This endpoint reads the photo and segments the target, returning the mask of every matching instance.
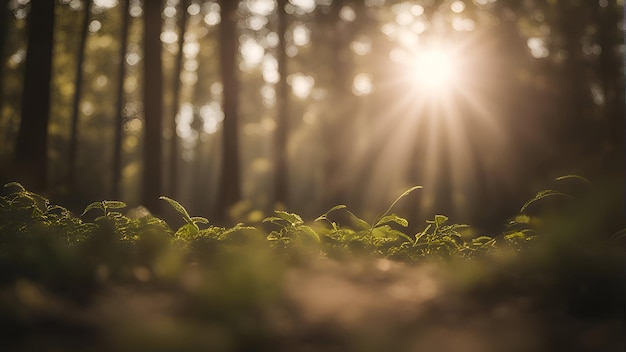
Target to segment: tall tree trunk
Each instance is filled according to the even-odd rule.
[[[178,193],[178,177],[179,151],[179,141],[176,129],[176,119],[180,106],[180,92],[181,82],[180,75],[182,70],[183,58],[184,37],[189,16],[187,10],[190,0],[182,0],[180,4],[179,13],[179,42],[175,65],[173,91],[174,98],[172,103],[171,120],[173,131],[170,147],[169,164],[169,185],[168,190],[170,197],[176,198]]]
[[[114,144],[113,163],[112,186],[112,199],[120,199],[121,193],[122,156],[122,143],[124,118],[123,114],[124,100],[124,84],[126,73],[126,60],[130,18],[129,13],[129,4],[130,0],[122,0],[120,6],[122,26],[120,36],[119,65],[116,104],[116,116],[114,128]]]
[[[0,58],[1,62],[5,62],[6,47],[8,32],[9,11],[8,8],[8,0],[0,0]],[[0,67],[0,82],[5,82],[4,78],[5,72],[5,64]],[[0,111],[2,111],[3,101],[4,103],[4,97],[0,95]],[[3,87],[0,83],[0,91]]]
[[[277,54],[278,70],[280,77],[277,88],[277,127],[275,133],[275,170],[274,199],[277,204],[287,205],[288,199],[288,160],[287,146],[289,123],[289,94],[287,82],[288,69],[287,64],[286,46],[287,16],[285,9],[288,0],[278,0],[278,34],[280,38],[277,49]]]
[[[28,19],[29,26],[28,37],[28,47],[25,66],[24,88],[22,99],[22,116],[16,143],[15,156],[16,169],[21,182],[34,191],[41,192],[46,191],[47,181],[47,147],[48,135],[47,131],[50,108],[50,88],[52,64],[55,1],[33,1]]]
[[[224,117],[222,143],[222,166],[219,180],[220,184],[217,205],[217,220],[223,222],[227,220],[228,209],[240,200],[240,160],[238,138],[238,107],[239,85],[237,74],[238,67],[237,62],[238,37],[236,28],[237,22],[237,9],[240,1],[226,0],[220,0],[221,20],[219,27],[219,52],[223,89],[223,103]]]
[[[346,52],[346,48],[350,40],[347,24],[340,16],[340,10],[345,4],[347,0],[334,0],[331,7],[330,20],[331,31],[328,33],[331,52],[330,60],[332,69],[331,88],[332,94],[330,120],[327,119],[323,137],[326,150],[324,170],[325,207],[346,203],[349,191],[346,187],[345,177],[342,173],[342,167],[348,146],[346,142],[351,139],[346,135],[351,129],[347,127],[352,121],[347,114],[352,105],[350,101],[353,97],[349,90],[350,68],[350,63]]]
[[[77,58],[75,78],[75,90],[73,99],[71,123],[71,128],[69,146],[69,156],[66,180],[66,184],[69,190],[75,185],[76,173],[76,166],[78,142],[78,124],[80,113],[80,103],[82,96],[83,71],[84,64],[86,43],[89,32],[89,27],[92,3],[93,1],[89,0],[85,2],[83,24],[82,26]]]
[[[162,203],[157,199],[161,195],[162,175],[162,122],[163,118],[162,97],[163,93],[162,86],[163,82],[162,63],[162,49],[160,37],[162,26],[161,17],[162,1],[144,1],[144,107],[145,121],[143,187],[142,203],[151,211],[158,214]]]
[[[194,151],[195,158],[191,163],[191,174],[190,183],[193,191],[191,195],[191,208],[195,213],[202,214],[206,214],[211,205],[211,198],[207,195],[211,194],[211,185],[212,171],[210,167],[211,162],[210,154],[206,151],[212,141],[203,141],[203,129],[204,121],[200,113],[199,109],[195,108],[191,128],[198,133]],[[191,103],[195,107],[199,107],[206,104],[207,94],[211,82],[207,80],[197,80],[193,88],[193,93]],[[198,60],[198,65],[196,69],[196,73],[198,77],[206,77],[208,73],[207,70],[207,62],[203,60]],[[202,57],[202,52],[199,52],[198,57]]]
[[[604,106],[600,124],[606,125],[601,134],[602,141],[601,153],[603,160],[602,167],[607,171],[612,171],[622,175],[624,171],[623,155],[624,147],[624,98],[623,54],[617,54],[616,47],[623,42],[623,35],[617,27],[623,10],[615,1],[610,1],[605,8],[600,8],[598,4],[594,5],[596,9],[595,23],[598,27],[598,43],[602,49],[596,65],[604,96]],[[621,75],[617,74],[620,70],[620,65],[622,70]]]

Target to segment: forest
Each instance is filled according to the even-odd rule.
[[[19,351],[41,350],[382,351],[622,351],[625,345],[625,146],[624,0],[0,0],[0,186],[0,326],[6,326],[0,348]]]

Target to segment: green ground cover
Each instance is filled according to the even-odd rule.
[[[412,234],[407,220],[393,212],[396,203],[421,187],[410,188],[373,221],[364,221],[340,204],[311,222],[289,212],[277,211],[261,222],[224,227],[212,226],[206,218],[190,216],[183,206],[171,198],[161,197],[180,215],[183,225],[175,229],[159,218],[131,209],[119,201],[92,202],[79,216],[16,183],[5,184],[0,201],[0,346],[3,351],[69,351],[420,351],[624,351],[624,230],[614,224],[616,209],[623,209],[623,196],[610,185],[596,186],[577,176],[558,178],[553,189],[542,191],[526,203],[497,234],[478,234],[468,225],[455,223],[443,215],[437,215]]]

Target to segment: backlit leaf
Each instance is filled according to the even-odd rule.
[[[393,214],[382,217],[375,225],[375,227],[376,227],[393,222],[403,227],[407,227],[409,222],[405,219],[394,214]]]
[[[94,209],[100,209],[104,211],[104,208],[102,202],[101,202],[97,201],[99,202],[94,202],[88,205],[84,210],[81,215],[82,216],[84,216],[89,210]]]
[[[191,218],[185,208],[178,202],[170,198],[165,196],[162,196],[158,199],[164,200],[178,212],[182,215],[184,219],[188,224],[192,224],[193,222]]]

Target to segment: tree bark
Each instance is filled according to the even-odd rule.
[[[277,126],[275,134],[275,172],[274,197],[275,203],[286,206],[288,202],[288,160],[287,147],[289,123],[289,94],[287,82],[288,68],[286,49],[286,40],[285,36],[287,29],[287,14],[284,7],[287,5],[287,0],[278,0],[278,34],[280,39],[278,44],[277,51],[278,70],[280,77],[277,87]]]
[[[169,166],[169,182],[168,191],[171,198],[176,198],[178,193],[178,182],[179,146],[179,141],[177,131],[176,117],[178,113],[180,106],[181,83],[180,76],[182,70],[183,60],[184,37],[189,16],[187,10],[190,0],[182,0],[180,4],[179,15],[179,42],[175,65],[173,91],[174,96],[171,113],[171,121],[173,128],[172,138],[170,143]]]
[[[162,130],[163,114],[162,101],[163,85],[162,60],[161,53],[162,49],[160,37],[162,26],[161,18],[162,6],[161,1],[145,1],[144,6],[144,112],[145,119],[143,186],[142,203],[152,212],[158,214],[162,205],[158,197],[162,194]]]
[[[76,180],[76,166],[78,142],[78,125],[80,113],[80,103],[82,96],[83,70],[84,64],[86,43],[89,32],[89,27],[92,3],[92,0],[85,1],[83,24],[81,30],[80,39],[77,58],[75,78],[75,90],[73,99],[69,148],[69,156],[66,183],[68,190],[72,188]]]
[[[334,0],[331,6],[330,17],[331,31],[327,34],[331,51],[330,59],[332,68],[331,89],[332,93],[330,119],[326,119],[323,138],[326,151],[324,167],[324,185],[325,193],[324,202],[326,207],[347,203],[350,190],[346,189],[345,177],[342,173],[342,167],[347,153],[346,149],[350,147],[347,143],[351,140],[347,135],[350,130],[349,125],[352,121],[348,115],[354,101],[352,94],[349,90],[351,70],[349,59],[346,53],[346,48],[350,41],[351,34],[347,24],[340,16],[340,10],[345,4],[347,0]]]
[[[50,87],[52,67],[53,38],[55,1],[33,1],[28,19],[28,47],[25,66],[24,86],[21,107],[22,115],[16,143],[15,156],[16,170],[20,181],[27,187],[36,192],[44,192],[47,187],[47,147],[48,135],[47,131],[50,108]]]
[[[216,220],[223,222],[227,220],[229,209],[240,200],[240,160],[238,139],[239,127],[238,107],[239,85],[237,74],[238,67],[237,60],[238,39],[236,27],[237,23],[237,8],[240,1],[220,0],[221,20],[219,27],[219,50],[220,64],[223,87],[223,103],[224,117],[222,143],[222,164],[219,182],[220,186],[218,195]]]
[[[8,0],[0,0],[0,58],[4,63],[6,52],[5,47],[6,47],[8,32],[9,11],[8,8]],[[0,66],[0,82],[4,82],[5,68]],[[4,101],[4,97],[0,96],[0,112]],[[0,85],[0,89],[2,88]]]
[[[124,102],[124,84],[126,73],[126,60],[130,18],[129,13],[129,4],[130,0],[122,0],[120,3],[120,9],[122,24],[120,39],[119,66],[117,90],[116,105],[116,114],[114,137],[113,169],[112,182],[112,199],[120,199],[121,193],[122,157],[122,143],[124,118],[123,114]]]

